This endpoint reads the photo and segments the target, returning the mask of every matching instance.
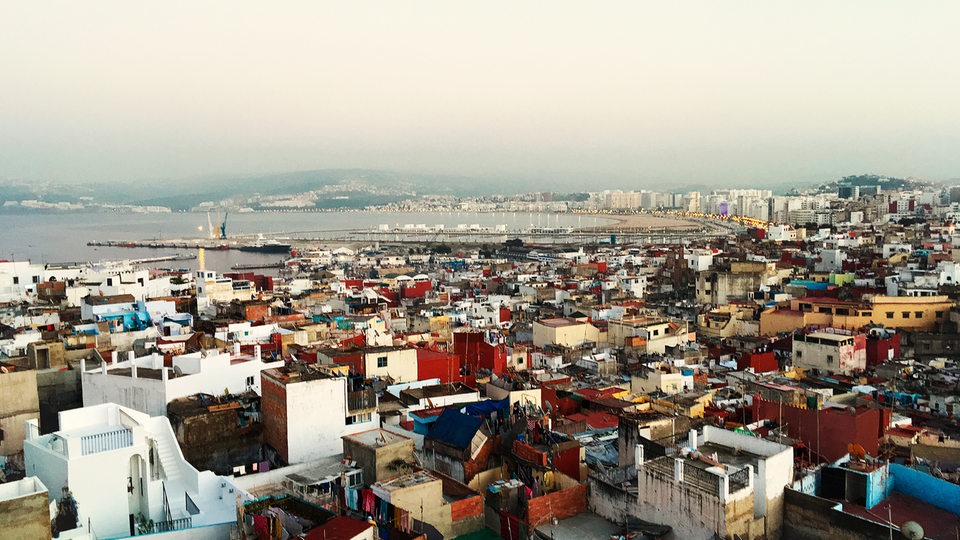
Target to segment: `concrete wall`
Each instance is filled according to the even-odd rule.
[[[638,472],[638,504],[635,514],[641,519],[654,523],[671,525],[673,529],[672,537],[678,539],[709,538],[714,534],[725,535],[725,515],[720,497],[706,494],[691,487],[674,481],[642,467]],[[689,519],[694,510],[699,515],[696,521]]]
[[[591,511],[615,523],[622,523],[626,518],[635,516],[638,507],[636,493],[622,488],[621,486],[612,484],[594,475],[590,475],[588,479],[589,488],[588,507]]]
[[[410,382],[418,380],[418,366],[416,349],[410,348],[374,353],[365,353],[365,373],[367,377],[392,377],[395,382]],[[383,368],[378,367],[378,361],[379,357],[387,357],[387,366]]]
[[[403,470],[394,470],[390,468],[392,462],[399,459],[411,464],[415,463],[414,456],[414,441],[410,439],[392,443],[386,446],[374,447],[368,446],[344,437],[343,442],[343,454],[358,462],[356,466],[364,470],[364,484],[370,484],[403,474]]]
[[[897,464],[890,464],[889,469],[894,481],[893,486],[894,490],[927,502],[927,503],[955,514],[960,515],[960,486],[908,468]]]
[[[787,489],[784,495],[784,518],[782,536],[783,540],[833,539],[858,540],[874,540],[880,538],[887,538],[890,532],[889,528],[880,524],[838,511],[840,503]]]
[[[393,490],[390,494],[390,503],[410,512],[411,517],[431,525],[439,532],[441,538],[448,538],[453,537],[451,505],[443,504],[441,480],[437,479],[412,486]]]
[[[12,539],[33,539],[42,540],[51,538],[50,511],[47,489],[36,477],[28,477],[18,481],[0,485],[0,537]]]
[[[18,370],[7,373],[0,373],[0,427],[3,431],[4,437],[0,444],[0,455],[9,456],[23,451],[23,441],[25,437],[25,421],[39,417],[39,403],[37,387],[37,376],[34,370]]]
[[[80,373],[79,369],[50,369],[37,371],[37,389],[40,407],[41,433],[48,433],[59,429],[59,419],[57,414],[61,411],[81,407],[82,401]]]

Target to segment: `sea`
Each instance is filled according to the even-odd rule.
[[[171,213],[89,213],[0,214],[0,260],[26,260],[48,264],[114,261],[129,259],[142,259],[178,254],[185,259],[144,264],[151,268],[197,269],[196,251],[182,248],[136,248],[88,246],[87,242],[163,240],[208,237],[208,217],[206,213],[177,212]],[[394,227],[408,225],[444,226],[449,229],[460,225],[490,227],[506,225],[508,232],[520,231],[532,227],[587,227],[612,223],[610,219],[586,215],[507,212],[403,212],[350,211],[346,212],[264,212],[232,213],[227,216],[226,235],[263,235],[283,237],[284,233],[295,233],[303,237],[305,232],[350,229],[374,229],[382,225]],[[222,272],[230,271],[234,265],[270,265],[284,260],[284,255],[242,252],[235,250],[205,250],[206,268]],[[276,275],[276,269],[264,269],[257,272]],[[217,227],[217,215],[211,214],[210,221]]]

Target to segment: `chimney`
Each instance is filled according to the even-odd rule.
[[[697,447],[697,433],[695,429],[690,429],[688,436],[688,444],[690,448],[695,450]]]
[[[635,448],[635,465],[638,467],[644,463],[644,449],[641,444],[637,444]]]
[[[233,345],[233,355],[238,357],[241,353],[241,347],[239,342],[234,342]]]
[[[136,379],[138,378],[138,374],[137,367],[136,363],[132,363],[131,366],[131,377],[132,379]]]
[[[162,366],[162,361],[158,353],[157,352],[153,352],[151,358],[151,364],[153,369],[160,369]]]
[[[260,346],[259,344],[255,346],[254,351],[254,355],[256,360],[261,360],[262,356],[262,351],[261,344]]]
[[[111,351],[110,358],[111,356],[110,363],[112,364],[116,364],[118,360],[118,353],[115,349],[114,351]]]
[[[132,364],[135,360],[135,352],[132,350],[127,352],[127,360],[131,362]]]

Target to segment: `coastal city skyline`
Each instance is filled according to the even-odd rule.
[[[122,540],[959,540],[960,530],[960,146],[956,29],[960,3],[877,0],[610,2],[331,2],[54,0],[0,4],[0,440],[0,540]]]

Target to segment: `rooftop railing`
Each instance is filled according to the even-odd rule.
[[[81,437],[81,448],[83,456],[129,447],[133,445],[133,432],[128,429],[122,428],[112,431],[89,435]]]

